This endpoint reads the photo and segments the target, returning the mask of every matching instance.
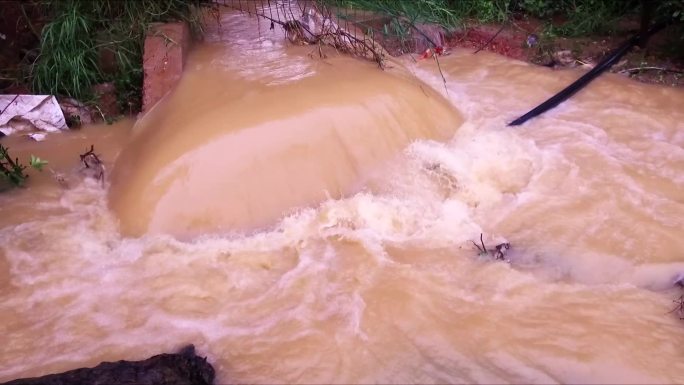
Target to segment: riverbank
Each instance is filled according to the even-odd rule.
[[[672,308],[681,291],[673,286],[683,270],[684,181],[679,177],[684,159],[684,89],[649,85],[605,75],[562,105],[514,130],[504,125],[575,79],[579,70],[554,71],[487,52],[457,49],[435,61],[400,58],[383,73],[373,63],[340,56],[331,48],[323,59],[311,47],[290,44],[282,29],[226,9],[217,27],[190,53],[180,85],[132,130],[133,121],[80,128],[36,142],[12,135],[2,140],[21,160],[33,154],[50,161],[48,169],[33,174],[27,187],[0,194],[0,330],[10,343],[0,345],[0,381],[45,375],[124,359],[139,360],[193,342],[216,370],[216,383],[683,383],[682,322]],[[141,193],[136,213],[142,221],[152,206],[157,223],[199,229],[190,242],[160,231],[127,237],[111,204],[119,193],[134,196],[139,180],[169,192],[162,200],[154,191]],[[206,220],[264,216],[277,207],[281,213],[269,225],[250,231]],[[92,147],[106,168],[105,183],[83,175],[80,155]],[[486,247],[510,241],[509,263],[482,256],[475,246],[482,233]],[[306,200],[309,191],[326,193],[322,200]],[[52,180],[52,174],[65,176],[65,186]],[[195,216],[176,216],[182,208]],[[123,209],[136,210],[120,199]]]
[[[627,21],[616,33],[590,36],[568,37],[556,36],[548,32],[548,28],[540,20],[528,19],[503,23],[475,24],[446,35],[446,42],[449,47],[455,47],[489,51],[519,60],[559,69],[581,67],[589,69],[625,41],[638,32],[638,25],[635,20]],[[674,27],[671,26],[653,35],[645,48],[635,47],[608,71],[642,82],[678,87],[684,86],[684,62],[677,51],[682,47],[677,47],[672,34]]]

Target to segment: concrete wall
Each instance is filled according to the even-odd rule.
[[[151,25],[144,44],[143,67],[144,71],[143,102],[142,111],[146,112],[151,108],[173,88],[182,75],[187,55],[191,45],[191,34],[187,23],[180,22],[162,23]]]

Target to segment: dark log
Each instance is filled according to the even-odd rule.
[[[175,354],[161,354],[142,361],[130,361],[104,362],[92,368],[84,368],[73,370],[58,374],[53,374],[40,377],[14,380],[1,385],[116,385],[120,384],[133,385],[209,385],[213,384],[215,373],[213,367],[207,362],[206,358],[200,357],[195,354],[194,346],[190,345]]]

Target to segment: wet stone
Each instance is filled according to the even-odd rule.
[[[53,374],[40,377],[14,380],[0,385],[111,385],[124,384],[147,385],[208,385],[213,384],[215,373],[213,368],[205,358],[196,355],[194,346],[190,345],[175,354],[161,354],[142,361],[128,361],[104,362],[92,368],[84,368],[73,370],[58,374]]]

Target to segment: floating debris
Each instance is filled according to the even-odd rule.
[[[104,184],[104,176],[105,168],[103,163],[94,151],[94,145],[91,145],[90,149],[84,153],[79,155],[81,162],[84,167],[80,170],[85,174],[98,180]]]
[[[507,242],[501,243],[495,246],[494,250],[488,250],[486,246],[483,241],[483,235],[481,232],[480,236],[480,240],[481,246],[474,241],[470,241],[475,245],[479,252],[479,256],[490,256],[497,260],[507,261],[505,257],[506,253],[511,247],[510,243]]]

